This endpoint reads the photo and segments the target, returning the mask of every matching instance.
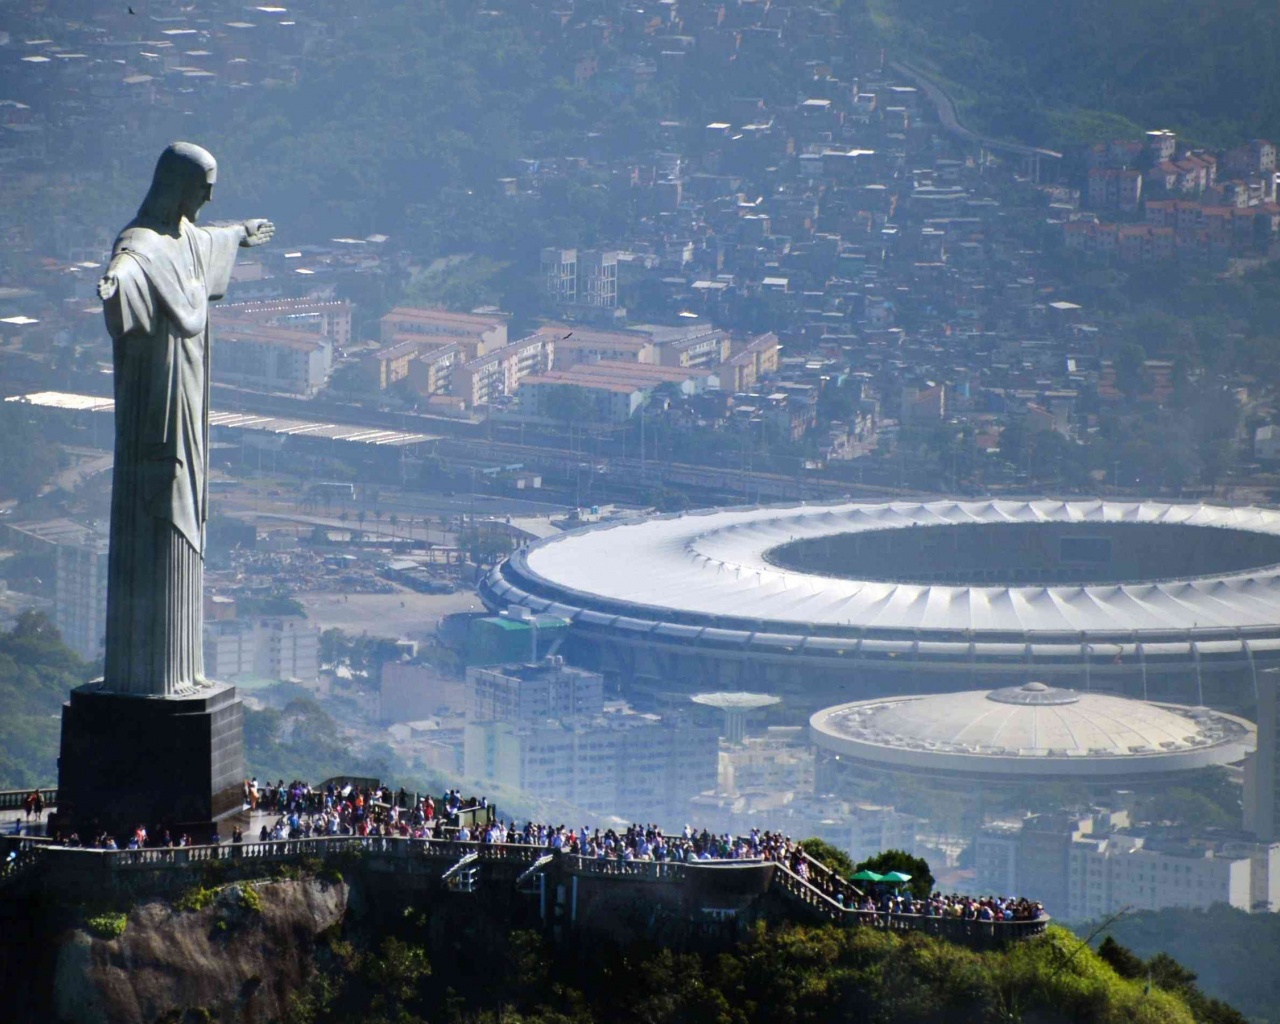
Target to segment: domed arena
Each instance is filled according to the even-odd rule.
[[[935,695],[885,698],[839,705],[818,711],[810,720],[810,735],[819,752],[820,772],[850,771],[863,778],[866,772],[903,772],[953,781],[1078,782],[1123,786],[1167,780],[1183,772],[1240,761],[1256,744],[1256,731],[1248,720],[1204,708],[1151,703],[1099,693],[1086,693],[1033,682],[1016,687]]]
[[[568,653],[633,687],[659,696],[705,689],[765,691],[787,695],[789,705],[815,709],[836,700],[1017,685],[1034,680],[1082,691],[1107,690],[1142,698],[1231,707],[1252,705],[1258,672],[1280,662],[1280,511],[1186,503],[1085,500],[944,500],[721,509],[600,524],[528,545],[490,572],[480,586],[484,602],[494,612],[517,606],[567,619],[572,625]]]

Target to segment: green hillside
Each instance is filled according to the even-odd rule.
[[[1163,951],[1196,973],[1198,986],[1208,994],[1229,1001],[1253,1021],[1280,1024],[1280,914],[1250,914],[1222,905],[1204,911],[1178,909],[1128,914],[1108,927],[1104,932],[1140,956],[1149,957]],[[1093,929],[1085,925],[1080,931],[1087,933]]]
[[[332,959],[332,968],[298,991],[290,1024],[401,1022],[585,1024],[974,1024],[1013,1022],[1028,1024],[1243,1024],[1243,1019],[1226,1007],[1189,1008],[1196,994],[1172,981],[1175,991],[1144,979],[1126,979],[1068,932],[1052,927],[1047,937],[998,952],[981,953],[916,933],[899,935],[869,928],[758,927],[741,946],[720,954],[697,955],[635,942],[621,948],[595,942],[589,950],[555,949],[528,932],[502,933],[497,947],[471,936],[463,949],[430,940],[429,913],[407,916],[397,934],[372,936],[362,942],[335,941],[318,959]],[[1176,963],[1165,974],[1176,979]]]
[[[1205,144],[1228,145],[1253,136],[1280,136],[1280,67],[1274,58],[1280,47],[1280,23],[1274,3],[1266,0],[1225,0],[1211,5],[1184,0],[1083,0],[1069,4],[1018,0],[865,0],[868,11],[893,54],[921,62],[955,85],[965,119],[974,129],[1033,142],[1055,144],[1112,136],[1132,125],[1170,127]]]

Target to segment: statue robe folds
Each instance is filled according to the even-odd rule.
[[[209,350],[208,301],[224,295],[244,232],[241,226],[203,228],[183,219],[176,234],[166,234],[136,221],[122,232],[114,246],[110,270],[119,283],[116,293],[105,302],[105,314],[114,349],[116,430],[109,559],[104,688],[113,692],[158,696],[187,693],[206,684],[203,667],[203,562],[209,442]]]

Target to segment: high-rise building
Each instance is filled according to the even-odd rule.
[[[542,250],[540,263],[544,294],[548,301],[556,305],[571,305],[577,303],[577,250],[548,247]]]
[[[551,657],[540,663],[494,667],[472,667],[467,670],[467,716],[469,721],[532,722],[602,714],[604,706],[603,675],[564,665],[563,658]]]
[[[319,632],[303,616],[274,616],[205,620],[203,644],[206,675],[226,682],[246,678],[289,681],[304,684],[316,684],[319,673]]]
[[[1280,732],[1280,672],[1272,670],[1258,673],[1257,728],[1257,750],[1245,761],[1244,827],[1262,842],[1280,841],[1280,759],[1277,755],[1278,739]]]
[[[604,309],[615,309],[618,304],[617,276],[618,272],[618,255],[616,251],[584,250],[579,254],[577,263],[578,279],[578,302],[585,306]]]
[[[616,309],[618,305],[618,251],[590,249],[583,250],[548,247],[541,250],[540,267],[543,294],[546,300],[554,306],[577,306],[592,309]]]
[[[718,730],[693,724],[684,719],[664,720],[655,715],[637,713],[622,705],[614,705],[595,715],[535,721],[469,721],[464,734],[464,774],[517,788],[537,798],[562,800],[598,814],[627,814],[667,823],[686,816],[689,799],[717,786]]]
[[[1170,907],[1205,908],[1221,902],[1245,911],[1264,912],[1280,905],[1280,843],[1251,842],[1246,836],[1198,836],[1183,829],[1129,827],[1127,812],[1101,811],[1086,816],[1062,813],[1032,816],[1020,824],[986,825],[975,838],[975,889],[982,893],[1020,894],[1042,902],[1052,916],[1069,921],[1097,920],[1126,907],[1151,911]]]
[[[105,632],[108,553],[107,540],[86,530],[79,540],[70,540],[56,544],[56,562],[54,620],[65,644],[86,660],[93,660],[102,655]]]

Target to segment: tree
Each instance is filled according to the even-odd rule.
[[[935,879],[926,860],[914,856],[902,850],[888,849],[855,865],[854,873],[867,869],[882,875],[896,870],[912,877],[906,886],[916,898],[925,898],[932,892]]]
[[[1118,943],[1112,936],[1108,935],[1099,946],[1098,955],[1110,965],[1122,978],[1133,979],[1141,977],[1145,974],[1146,968],[1144,961],[1130,950]]]
[[[801,840],[799,845],[809,856],[840,876],[847,878],[856,870],[851,859],[845,851],[821,839],[814,837]]]
[[[64,645],[53,622],[43,613],[26,611],[20,614],[12,630],[0,634],[0,706],[5,710],[0,716],[0,788],[21,788],[53,784],[57,774],[58,725],[60,709],[71,688],[88,680],[89,668],[75,653]]]
[[[2,402],[0,406],[0,497],[32,500],[58,468],[57,447],[44,437],[30,408],[15,402]]]
[[[576,385],[569,385],[554,388],[547,394],[545,410],[547,415],[566,424],[576,423],[580,424],[594,418],[594,408],[586,389]]]

